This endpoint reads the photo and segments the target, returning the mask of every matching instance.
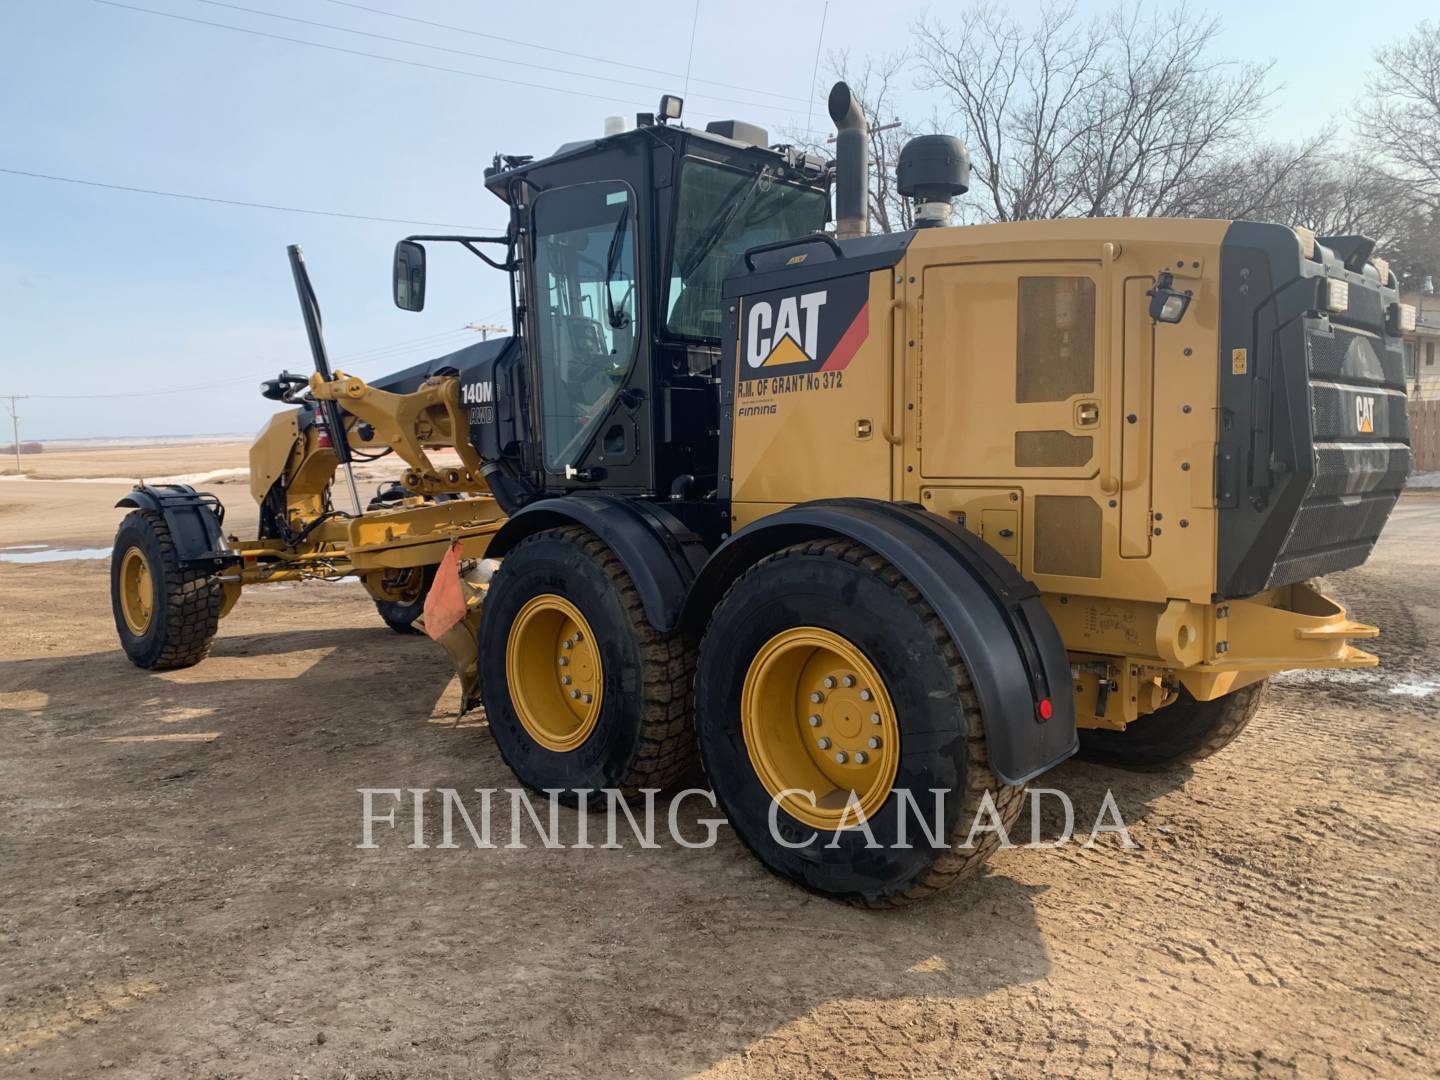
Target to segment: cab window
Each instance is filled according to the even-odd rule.
[[[767,169],[740,170],[692,159],[682,166],[672,264],[667,302],[667,327],[671,333],[685,337],[718,338],[721,334],[721,294],[723,279],[746,250],[765,243],[807,235],[823,228],[826,212],[826,193],[779,183]]]
[[[546,465],[556,471],[573,462],[583,453],[589,436],[609,408],[635,361],[637,341],[635,314],[637,309],[635,252],[636,210],[630,187],[620,182],[601,182],[543,192],[535,200],[533,214],[535,296],[540,394]]]

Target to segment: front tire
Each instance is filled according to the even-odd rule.
[[[1151,770],[1180,766],[1209,757],[1225,747],[1241,733],[1258,711],[1264,696],[1266,682],[1262,680],[1213,700],[1199,701],[1182,687],[1177,701],[1128,724],[1124,730],[1084,729],[1079,730],[1079,756],[1084,760],[1138,770]]]
[[[224,587],[210,574],[184,566],[179,559],[166,520],[160,512],[136,509],[124,518],[117,533],[111,561],[111,595],[114,620],[123,650],[136,667],[162,671],[195,665],[207,655],[218,627]]]
[[[929,896],[974,874],[1002,841],[997,831],[980,831],[969,845],[972,823],[1012,825],[1021,810],[1023,787],[1003,785],[988,766],[983,721],[967,670],[940,619],[899,571],[869,549],[849,541],[823,540],[792,546],[761,561],[740,578],[717,607],[701,646],[696,683],[696,719],[702,758],[721,808],[746,846],[772,871],[814,892],[871,907],[897,906]],[[878,847],[855,822],[860,812]],[[987,799],[995,815],[980,813]]]
[[[664,788],[682,778],[695,758],[690,711],[690,683],[694,668],[694,649],[680,633],[661,633],[649,622],[632,579],[611,550],[588,529],[569,527],[542,531],[522,540],[503,560],[489,588],[479,640],[481,698],[503,760],[530,789],[592,790],[619,789],[630,795],[643,788]]]
[[[394,580],[384,580],[381,587],[393,598],[389,599],[374,597],[376,608],[383,621],[396,633],[411,634],[420,632],[414,625],[423,613],[426,597],[438,570],[438,564],[425,567],[415,567],[403,572]]]

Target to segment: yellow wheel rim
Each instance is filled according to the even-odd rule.
[[[526,602],[513,621],[507,641],[506,672],[512,701],[524,728],[534,740],[552,752],[570,752],[582,745],[596,727],[603,702],[603,670],[597,642],[587,621],[575,605],[557,594],[541,594]]]
[[[744,681],[741,707],[742,731],[750,761],[765,788],[788,814],[807,825],[828,831],[858,825],[880,809],[892,790],[899,762],[899,729],[892,701],[876,669],[859,649],[839,634],[818,627],[798,627],[781,632],[766,643],[751,662]]]
[[[149,566],[144,554],[138,547],[129,547],[122,557],[119,574],[119,586],[120,604],[124,620],[132,633],[139,636],[147,632],[151,624],[154,608],[154,589]]]

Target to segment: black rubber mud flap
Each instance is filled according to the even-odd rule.
[[[1059,632],[1041,601],[1038,589],[989,546],[959,525],[912,504],[863,499],[837,499],[801,504],[765,517],[737,533],[716,551],[692,587],[684,618],[688,625],[701,627],[731,582],[758,560],[789,545],[824,536],[844,537],[865,545],[892,563],[917,589],[944,624],[970,672],[983,716],[991,768],[1005,784],[1022,784],[1073,755],[1078,747],[1068,656]]]

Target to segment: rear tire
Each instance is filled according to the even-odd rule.
[[[408,597],[402,600],[389,600],[375,599],[376,608],[383,621],[396,633],[412,634],[421,632],[413,625],[423,613],[426,596],[436,576],[438,565],[415,567],[411,572],[416,578],[412,589],[398,589]]]
[[[687,773],[695,754],[690,703],[695,650],[681,633],[661,633],[649,622],[632,579],[611,550],[588,529],[568,527],[542,531],[522,540],[504,558],[490,585],[479,640],[481,698],[501,755],[520,781],[532,789],[622,789],[628,797],[640,789],[669,787]]]
[[[118,529],[111,561],[111,594],[113,615],[123,650],[135,666],[159,671],[195,665],[207,655],[218,626],[224,588],[213,575],[184,566],[179,559],[166,520],[160,512],[136,509],[126,516]]]
[[[1209,757],[1225,747],[1239,735],[1259,710],[1267,683],[1263,680],[1209,701],[1198,701],[1182,686],[1178,701],[1131,723],[1122,731],[1103,729],[1079,729],[1079,757],[1088,761],[1139,770],[1149,770],[1180,766]]]
[[[882,557],[850,541],[821,540],[793,546],[762,560],[737,581],[716,609],[701,646],[696,681],[696,721],[703,761],[721,808],[745,844],[771,871],[812,891],[867,907],[895,907],[919,900],[973,875],[1001,842],[998,833],[983,830],[967,848],[971,827],[987,797],[1007,831],[1021,810],[1024,787],[1003,785],[989,767],[982,718],[966,667],[941,621],[906,578]],[[848,792],[876,807],[865,820],[879,847],[869,847],[865,829],[815,823],[847,798]],[[897,734],[892,779],[879,789],[857,752],[883,753],[891,731]],[[780,786],[815,791],[815,802],[778,799]],[[947,792],[937,815],[932,788]],[[881,684],[865,698],[872,674]],[[773,692],[762,693],[767,680],[778,679]],[[847,762],[832,768],[841,749]],[[897,793],[909,789],[909,806]],[[882,734],[878,749],[870,736]]]

